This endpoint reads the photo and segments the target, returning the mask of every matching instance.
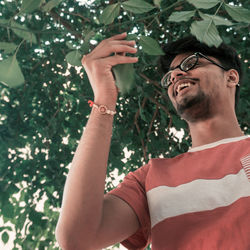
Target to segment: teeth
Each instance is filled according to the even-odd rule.
[[[185,82],[187,83],[183,83],[179,85],[178,86],[176,92],[177,90],[177,95],[179,93],[182,88],[186,87],[190,87],[191,85],[191,83],[189,82]]]

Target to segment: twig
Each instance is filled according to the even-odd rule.
[[[60,102],[58,98],[58,107],[56,111],[51,118],[47,126],[48,129],[51,125],[52,121],[51,120],[57,116],[57,115],[60,111]]]
[[[156,106],[156,109],[151,120],[148,132],[147,131],[148,140],[149,142],[149,135],[151,134],[153,125],[154,122],[158,113],[159,107],[160,106]]]
[[[81,19],[90,23],[91,23],[91,20],[90,19],[83,16],[78,13],[74,13],[66,11],[62,11],[61,9],[60,13],[63,13],[71,15],[80,17]]]

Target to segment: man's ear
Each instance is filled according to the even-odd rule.
[[[230,87],[235,87],[239,82],[239,76],[238,71],[234,69],[231,69],[227,71],[227,86]]]

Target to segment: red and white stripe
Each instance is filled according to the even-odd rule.
[[[249,180],[250,180],[250,154],[240,159],[242,165]]]
[[[229,205],[241,198],[250,196],[250,183],[243,169],[235,174],[230,174],[220,179],[200,179],[174,187],[164,186],[159,186],[147,192],[148,203],[150,212],[151,222],[152,229],[157,224],[168,218],[190,213],[212,210],[220,207],[224,207]]]

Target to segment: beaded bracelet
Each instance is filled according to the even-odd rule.
[[[116,111],[112,111],[107,108],[107,106],[103,105],[98,105],[93,102],[94,101],[89,100],[88,102],[90,107],[93,107],[97,109],[100,113],[104,115],[104,114],[115,115],[116,113]]]

